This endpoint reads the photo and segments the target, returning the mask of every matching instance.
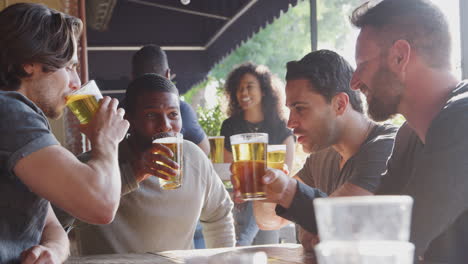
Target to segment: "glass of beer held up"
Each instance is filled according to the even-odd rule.
[[[224,161],[224,136],[211,136],[209,137],[208,137],[210,145],[210,158],[213,164],[214,163],[223,163]]]
[[[267,150],[267,164],[268,168],[272,168],[280,170],[283,170],[283,166],[285,161],[286,153],[286,145],[268,145]]]
[[[159,177],[159,182],[162,189],[167,190],[171,190],[179,188],[182,184],[183,174],[183,136],[181,133],[173,132],[162,132],[164,133],[159,133],[153,136],[152,144],[158,143],[163,145],[169,148],[173,153],[173,157],[167,156],[170,160],[171,159],[179,165],[179,167],[175,176],[167,174],[163,171],[159,171],[169,177],[168,181]],[[156,163],[166,166],[167,167],[171,167],[161,162],[157,161]],[[159,153],[165,155],[165,153]]]
[[[265,174],[265,171],[267,167],[267,154],[268,134],[264,133],[247,133],[230,136],[230,139],[232,147],[233,161],[233,176],[235,181],[237,181],[241,195],[244,200],[260,200],[265,199],[266,195],[265,191],[266,187],[262,182],[262,178]]]
[[[66,97],[66,105],[70,110],[78,119],[81,124],[85,124],[89,123],[97,110],[99,106],[99,101],[103,98],[101,93],[94,80],[92,80],[87,83],[83,85],[80,89],[74,92]]]

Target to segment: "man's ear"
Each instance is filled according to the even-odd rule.
[[[343,115],[345,111],[349,104],[349,97],[346,93],[342,92],[340,92],[333,97],[331,102],[333,109],[335,112],[337,116]]]
[[[38,66],[39,68],[38,64],[32,63],[27,63],[22,65],[25,72],[29,75],[35,74],[33,73],[36,71],[37,71]]]
[[[395,73],[399,76],[405,73],[410,60],[411,52],[411,47],[410,43],[406,40],[398,40],[390,47],[389,52],[388,61],[391,71]]]

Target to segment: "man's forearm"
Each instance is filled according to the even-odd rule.
[[[63,262],[68,258],[69,254],[69,241],[67,235],[56,217],[52,209],[49,204],[48,213],[46,219],[46,221],[42,235],[40,245],[48,248],[52,250],[60,261]]]
[[[298,224],[306,230],[312,233],[317,233],[317,229],[316,222],[315,213],[313,205],[313,199],[321,197],[327,197],[327,195],[319,190],[306,185],[302,183],[296,181],[296,189],[295,194],[292,200],[287,208],[281,205],[281,203],[276,207],[276,211],[277,215],[289,220]]]

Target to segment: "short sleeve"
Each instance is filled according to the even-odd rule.
[[[358,186],[370,192],[375,193],[380,183],[382,175],[385,173],[388,160],[392,152],[396,129],[396,128],[383,135],[378,136],[374,139],[366,144],[355,157],[354,164],[354,169],[348,180],[348,182]]]
[[[0,159],[2,164],[6,165],[6,170],[13,175],[13,169],[18,161],[32,153],[46,147],[59,144],[55,137],[50,130],[49,124],[46,118],[40,110],[33,104],[21,95],[13,92],[0,95],[0,116],[2,120],[0,123],[0,152]]]
[[[182,122],[182,128],[181,132],[186,140],[190,141],[197,145],[205,138],[205,133],[198,122],[197,117],[195,112],[190,105],[183,101],[180,101],[180,107]]]
[[[220,135],[225,137],[224,143],[224,147],[227,151],[232,152],[230,140],[230,136],[233,135],[234,131],[232,119],[231,118],[227,118],[229,119],[224,120],[221,127],[220,134]]]

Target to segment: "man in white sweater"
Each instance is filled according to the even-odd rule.
[[[162,161],[176,169],[177,165],[170,162],[164,155],[154,154],[155,147],[151,144],[151,136],[160,132],[179,132],[181,128],[178,94],[177,88],[167,79],[156,74],[145,74],[131,82],[127,90],[125,103],[126,115],[130,123],[129,136],[119,146],[119,157],[122,176],[123,194],[114,222],[108,225],[94,226],[81,226],[76,229],[79,250],[81,255],[115,253],[139,253],[192,248],[193,238],[198,218],[202,224],[207,247],[234,247],[235,239],[233,220],[231,211],[233,204],[228,194],[206,155],[195,145],[187,140],[183,143],[183,166],[184,174],[182,186],[174,190],[161,190],[158,177],[166,177],[161,171],[171,174],[175,173],[174,170],[155,163],[155,161]]]

